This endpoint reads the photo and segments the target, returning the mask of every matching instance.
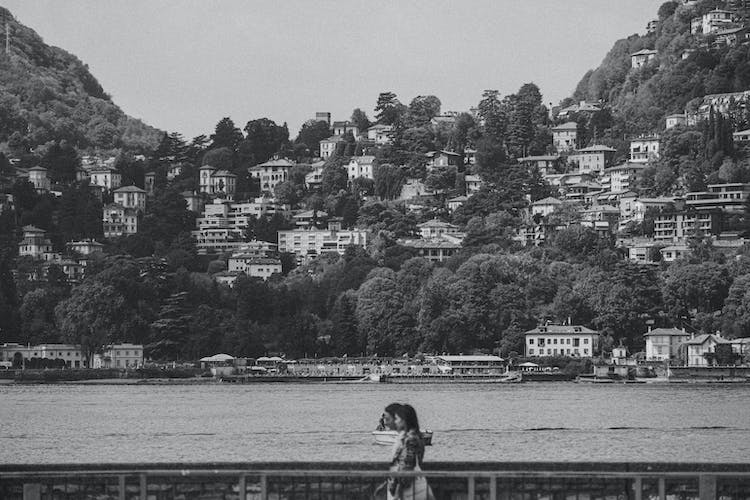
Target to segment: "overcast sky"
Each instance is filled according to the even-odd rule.
[[[218,120],[229,115],[241,129],[249,119],[268,117],[279,123],[288,122],[291,136],[317,111],[330,111],[336,120],[348,119],[353,109],[360,106],[371,118],[378,93],[391,90],[406,104],[415,96],[432,94],[441,98],[443,110],[463,111],[477,104],[484,89],[498,89],[503,95],[513,93],[526,81],[538,84],[546,102],[557,102],[570,94],[584,72],[597,66],[617,39],[644,32],[647,21],[655,17],[662,0],[370,0],[6,0],[2,2],[20,22],[35,30],[49,44],[59,46],[81,58],[123,111],[159,128],[182,133],[188,139],[201,133],[210,134]]]

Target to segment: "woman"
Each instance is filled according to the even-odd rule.
[[[390,471],[420,471],[424,456],[424,446],[416,412],[412,406],[405,404],[395,409],[395,425],[400,434],[394,446]],[[390,478],[388,485],[388,500],[435,500],[424,476],[413,477],[406,477]]]

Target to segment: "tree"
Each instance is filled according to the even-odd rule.
[[[101,351],[102,347],[117,339],[121,331],[121,325],[125,319],[124,298],[113,286],[102,283],[97,280],[89,280],[73,289],[71,297],[59,303],[55,309],[55,313],[62,337],[67,342],[80,344],[89,367],[94,354]]]
[[[392,92],[381,92],[378,97],[375,109],[375,117],[380,124],[388,125],[392,125],[396,124],[404,113],[405,107],[397,98],[396,94]]]
[[[211,135],[211,149],[222,148],[227,148],[232,151],[236,151],[243,138],[242,132],[237,128],[232,120],[228,117],[224,117],[216,125],[214,134]]]
[[[302,126],[295,141],[298,144],[302,144],[306,147],[307,151],[310,156],[319,156],[319,142],[331,136],[331,131],[327,122],[318,120],[309,120],[302,125]]]
[[[369,127],[370,129],[371,123],[367,116],[365,112],[359,108],[355,108],[352,113],[351,118],[352,123],[356,126],[361,133],[365,133]]]
[[[48,170],[48,174],[53,181],[60,183],[70,183],[76,179],[76,170],[80,165],[80,160],[75,148],[66,141],[54,142],[47,148],[39,164]]]
[[[147,207],[147,212],[143,219],[141,232],[155,241],[160,241],[168,246],[176,236],[182,232],[189,232],[194,228],[195,214],[187,209],[187,203],[180,193],[173,189],[169,188],[156,195],[153,200]]]
[[[373,172],[375,187],[375,193],[380,199],[391,200],[396,198],[400,195],[401,189],[405,180],[405,175],[402,169],[397,166],[389,164],[379,164],[374,166],[374,172]]]
[[[286,123],[280,126],[273,121],[267,118],[258,119],[249,121],[245,127],[246,138],[239,146],[238,152],[242,163],[253,165],[259,164],[268,160],[275,154],[281,151],[282,147],[288,143],[289,137],[289,132]]]
[[[321,193],[325,195],[338,193],[341,190],[347,189],[348,185],[348,175],[347,170],[343,165],[343,159],[339,158],[334,158],[327,161],[323,168],[321,180]]]
[[[409,105],[405,121],[408,127],[424,127],[430,124],[430,120],[440,114],[441,104],[440,100],[434,95],[428,96],[418,96],[413,99]]]
[[[499,98],[499,91],[495,90],[485,90],[478,105],[478,113],[480,118],[484,124],[484,132],[486,137],[490,140],[497,143],[503,143],[506,133],[508,122],[507,110]]]

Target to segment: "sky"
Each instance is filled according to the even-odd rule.
[[[49,44],[63,48],[85,62],[108,94],[126,113],[160,129],[183,134],[188,139],[200,134],[210,135],[219,119],[229,115],[241,129],[250,120],[265,117],[288,125],[294,138],[303,122],[322,111],[331,112],[333,120],[348,120],[354,107],[363,109],[372,120],[378,93],[393,90],[406,105],[417,95],[435,95],[441,99],[443,111],[464,111],[477,104],[484,89],[498,89],[502,95],[515,93],[522,84],[532,81],[540,87],[546,103],[555,103],[570,95],[585,71],[596,68],[617,39],[644,32],[647,21],[654,18],[663,0],[370,0],[35,0],[0,0],[21,23],[35,30]]]

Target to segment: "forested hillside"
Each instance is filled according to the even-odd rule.
[[[74,56],[60,48],[48,46],[36,32],[18,22],[7,9],[0,7],[0,21],[7,20],[10,33],[10,52],[0,51],[0,144],[6,143],[11,151],[18,154],[48,142],[65,140],[79,149],[105,149],[122,148],[140,152],[155,147],[160,137],[159,131],[127,115],[112,101],[84,63]],[[5,40],[5,22],[1,28],[3,47]]]

